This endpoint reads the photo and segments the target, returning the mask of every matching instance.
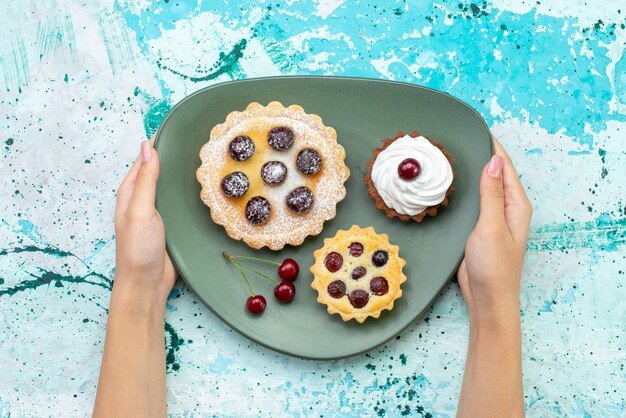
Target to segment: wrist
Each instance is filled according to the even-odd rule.
[[[487,307],[473,308],[469,310],[470,326],[471,329],[500,333],[511,330],[519,333],[520,323],[520,313],[519,302],[510,302]]]
[[[109,315],[121,313],[126,317],[138,317],[160,321],[164,320],[165,312],[165,300],[157,289],[152,286],[143,286],[134,280],[126,280],[116,275],[111,296],[109,307]]]

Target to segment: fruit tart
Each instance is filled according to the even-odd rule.
[[[324,239],[324,247],[314,252],[315,263],[310,269],[314,276],[311,286],[318,291],[317,302],[327,305],[328,314],[338,313],[345,322],[354,319],[360,323],[369,317],[378,318],[383,310],[393,310],[395,301],[402,296],[401,284],[407,279],[402,270],[406,263],[399,255],[399,247],[390,243],[386,234],[377,234],[372,227],[362,228],[355,225],[348,230],[339,230],[333,238]]]
[[[250,103],[243,112],[235,111],[228,115],[224,123],[216,125],[211,131],[209,140],[200,151],[201,166],[197,169],[196,176],[202,187],[200,195],[202,200],[209,208],[213,221],[225,228],[228,235],[256,249],[266,246],[273,250],[281,249],[287,244],[299,246],[307,236],[320,234],[324,222],[335,217],[337,203],[346,196],[344,184],[351,173],[345,163],[345,150],[337,141],[336,130],[324,125],[319,116],[305,113],[302,107],[295,105],[284,107],[280,102],[271,102],[266,106],[256,103]]]

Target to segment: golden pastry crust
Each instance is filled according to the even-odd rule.
[[[399,247],[390,243],[386,234],[377,234],[372,227],[362,228],[354,224],[349,230],[339,230],[335,236],[324,240],[324,246],[314,252],[315,264],[309,269],[314,276],[311,286],[318,292],[317,302],[327,305],[328,314],[339,314],[344,322],[353,319],[361,323],[368,317],[378,318],[383,310],[392,310],[396,300],[402,296],[401,284],[407,280],[401,269],[406,265],[406,261],[399,256]],[[327,255],[332,252],[339,253],[343,259],[343,264],[338,271],[332,272],[326,267],[325,262]],[[364,290],[368,296],[368,300],[364,307],[356,308],[350,301],[348,295],[355,290]],[[372,279],[383,277],[388,285],[388,291],[381,295],[376,295],[372,288]],[[328,286],[338,280],[342,281],[345,286],[345,295],[340,297],[332,297],[328,290]],[[379,250],[388,252],[388,261],[383,265],[379,267],[372,264],[372,255]],[[361,243],[363,247],[362,256],[352,256],[349,248],[352,243]],[[356,267],[364,267],[367,272],[361,277],[357,279],[352,279],[351,274]]]
[[[440,204],[426,208],[424,211],[412,216],[401,214],[394,209],[387,206],[378,192],[371,178],[372,168],[379,154],[396,140],[406,135],[403,131],[399,131],[394,138],[385,138],[381,147],[372,150],[373,158],[368,162],[367,167],[368,171],[364,179],[368,187],[368,194],[374,198],[376,208],[384,210],[388,218],[398,217],[403,221],[412,220],[416,222],[421,222],[426,215],[432,216],[436,216],[439,207],[446,206],[449,204],[448,198],[451,193],[455,191],[454,185],[450,185],[447,191],[444,199]],[[424,136],[429,141],[441,151],[452,166],[453,161],[453,157],[446,151],[441,143]],[[419,131],[414,131],[408,135],[415,138],[420,136]],[[455,174],[453,169],[453,176]]]
[[[251,247],[256,249],[266,246],[273,250],[282,249],[286,244],[300,245],[307,236],[319,234],[322,230],[323,223],[336,215],[336,204],[346,196],[344,184],[351,173],[344,162],[345,150],[337,141],[336,130],[324,125],[320,116],[305,113],[302,107],[295,105],[284,107],[281,103],[273,101],[266,106],[253,102],[243,112],[235,111],[227,115],[225,122],[212,128],[209,141],[200,150],[201,165],[196,172],[196,176],[202,187],[200,197],[209,208],[213,221],[225,228],[228,235],[237,240],[242,240]],[[285,197],[291,190],[304,185],[313,192],[314,202],[311,210],[303,214],[297,214],[286,208]],[[250,197],[261,195],[270,201],[272,211],[268,221],[260,225],[250,223],[245,216],[245,206]],[[221,189],[221,181],[224,176],[235,171],[242,171],[249,179],[249,189],[243,196],[236,198],[227,197]],[[317,174],[305,176],[297,170],[295,162],[297,153],[305,148],[313,148],[322,156],[322,168]],[[288,151],[276,151],[268,145],[267,136],[269,131],[276,126],[288,126],[295,134],[294,144]],[[269,186],[261,179],[260,170],[266,161],[282,161],[287,167],[288,173],[283,185]],[[229,156],[228,147],[231,140],[240,134],[250,137],[255,145],[254,155],[245,161],[236,161]]]

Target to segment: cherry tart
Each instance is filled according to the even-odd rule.
[[[299,246],[308,235],[318,235],[322,230],[324,222],[335,217],[337,203],[345,197],[346,191],[344,185],[350,173],[344,162],[345,150],[337,141],[336,130],[324,125],[319,116],[305,113],[302,107],[295,105],[284,107],[280,102],[272,102],[265,106],[253,102],[242,112],[237,111],[229,113],[224,123],[216,125],[211,131],[209,140],[200,151],[201,166],[197,169],[196,176],[201,185],[201,199],[209,207],[212,220],[225,228],[228,235],[256,249],[266,246],[273,250],[280,250],[287,244]]]
[[[315,263],[310,270],[314,276],[311,286],[318,292],[317,302],[327,305],[328,314],[339,314],[344,321],[355,320],[362,324],[368,317],[378,318],[383,310],[393,310],[395,300],[402,296],[401,284],[407,280],[401,269],[407,264],[399,255],[399,247],[390,243],[386,234],[377,234],[372,227],[362,228],[355,225],[348,230],[339,230],[335,236],[324,240],[324,247],[314,252]]]

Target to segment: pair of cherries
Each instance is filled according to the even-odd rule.
[[[236,266],[244,279],[249,289],[251,296],[247,298],[246,305],[248,311],[254,314],[261,314],[266,308],[267,302],[264,296],[254,293],[246,275],[244,270],[248,270],[253,272],[276,285],[274,288],[274,295],[279,301],[287,303],[292,301],[295,297],[296,289],[293,283],[296,279],[299,272],[299,266],[297,262],[290,258],[286,258],[280,263],[255,257],[239,256],[233,256],[223,251],[223,256]],[[273,279],[262,273],[240,262],[239,259],[245,259],[263,262],[270,264],[278,265],[277,274],[283,280],[278,283]]]

